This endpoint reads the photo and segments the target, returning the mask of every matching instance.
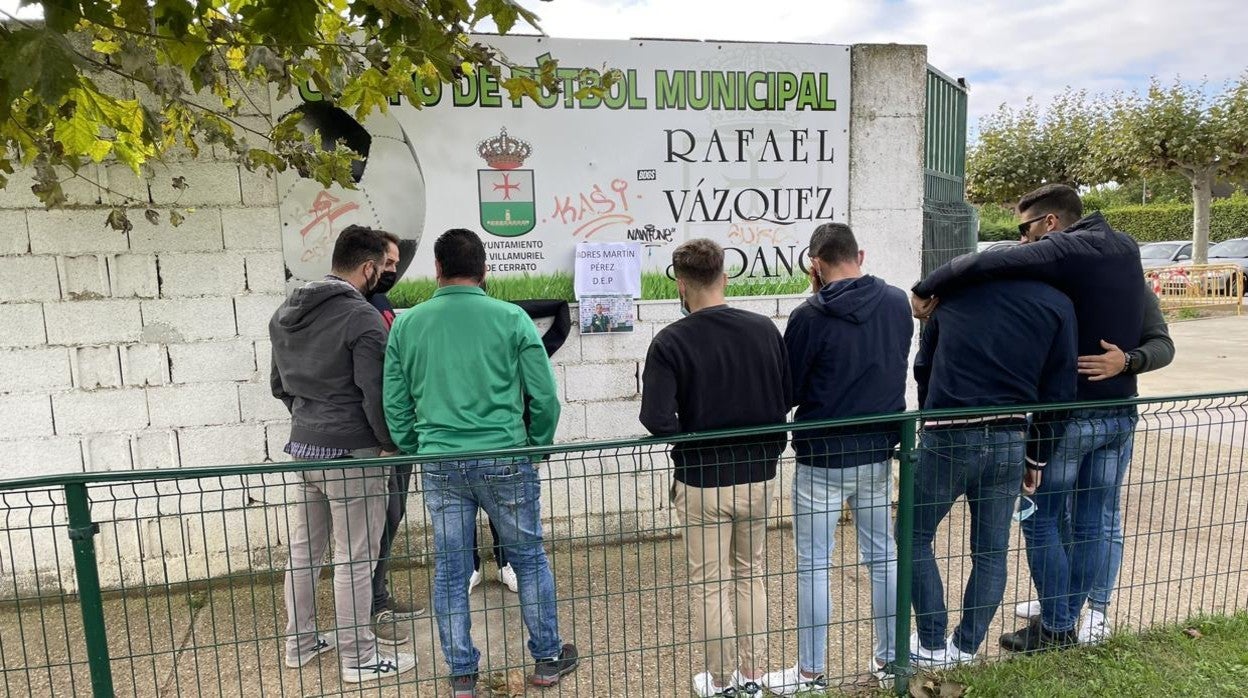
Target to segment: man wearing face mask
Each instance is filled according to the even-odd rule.
[[[389,456],[398,452],[386,424],[382,403],[383,356],[388,333],[381,319],[364,297],[376,289],[387,264],[387,249],[398,242],[392,234],[352,225],[339,234],[333,253],[331,274],[296,289],[276,311],[268,327],[272,345],[271,389],[291,413],[291,432],[285,451],[298,461]],[[334,542],[334,598],[341,677],[344,683],[358,683],[393,676],[415,668],[414,655],[378,651],[379,638],[371,630],[372,574],[384,525],[388,474],[379,469],[355,467],[298,472],[300,500],[294,505],[285,588],[287,616],[285,664],[298,669],[335,646],[328,635],[317,634],[315,601],[317,580],[332,530]]]
[[[385,525],[381,535],[378,560],[373,576],[373,630],[381,642],[388,644],[401,644],[409,638],[409,630],[397,622],[421,616],[426,612],[425,606],[417,602],[405,602],[393,597],[387,586],[387,575],[393,542],[401,527],[406,514],[407,498],[413,467],[410,463],[395,465],[389,478]],[[365,297],[377,309],[388,331],[397,315],[386,295],[398,281],[397,266],[401,257],[397,239],[390,235],[387,239],[387,251],[378,283]]]

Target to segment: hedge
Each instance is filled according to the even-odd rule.
[[[1131,235],[1139,242],[1148,242],[1178,240],[1188,240],[1192,239],[1193,210],[1191,205],[1175,204],[1129,206],[1109,209],[1102,211],[1111,226]],[[1213,201],[1210,234],[1211,243],[1239,237],[1248,237],[1248,201],[1241,197]],[[1015,226],[1001,222],[981,222],[979,236],[980,241],[994,240],[1017,239],[1018,234]]]
[[[1191,205],[1172,204],[1119,207],[1102,211],[1113,228],[1131,234],[1138,242],[1149,242],[1175,240],[1190,240],[1193,235],[1193,209]],[[1218,242],[1229,239],[1248,236],[1248,202],[1241,198],[1216,200],[1212,205],[1210,228],[1210,242]]]

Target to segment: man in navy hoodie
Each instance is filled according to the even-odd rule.
[[[940,667],[969,662],[975,657],[1001,601],[1005,586],[1011,514],[1022,484],[1029,493],[1041,482],[1053,443],[1053,432],[1065,423],[1060,416],[1039,414],[1029,424],[1027,414],[1007,412],[984,416],[925,418],[915,476],[914,566],[912,592],[917,632],[911,639],[911,659],[917,666]],[[1074,398],[1076,378],[1076,319],[1070,299],[1052,287],[1036,281],[994,281],[947,295],[924,328],[914,367],[921,407],[925,410],[1024,405],[1065,402]],[[970,512],[971,572],[963,593],[961,622],[950,636],[945,635],[948,623],[943,585],[932,547],[937,528],[963,494]]]
[[[1019,632],[1003,634],[999,642],[1007,650],[1025,652],[1073,646],[1077,641],[1076,625],[1088,595],[1111,562],[1111,540],[1104,521],[1117,515],[1120,487],[1130,458],[1136,415],[1134,407],[1077,409],[1067,424],[1035,498],[1037,512],[1022,523],[1029,566],[1040,597],[1041,616]],[[1140,347],[1146,306],[1140,290],[1143,273],[1137,244],[1128,236],[1111,228],[1099,212],[1085,217],[1078,193],[1064,185],[1051,183],[1024,196],[1017,205],[1020,235],[1032,242],[1009,249],[960,257],[936,270],[914,287],[916,316],[924,314],[928,300],[993,279],[1018,278],[1046,281],[1067,295],[1073,303],[1078,321],[1079,354],[1101,354],[1103,341],[1117,347]],[[1136,376],[1128,354],[1120,374],[1096,382],[1080,376],[1077,396],[1080,401],[1130,398],[1136,394]],[[1072,492],[1070,546],[1062,544],[1058,525]]]
[[[900,439],[900,425],[795,430],[792,438],[797,462],[792,494],[798,569],[798,666],[765,676],[763,683],[776,695],[826,689],[824,671],[830,607],[828,569],[841,509],[847,499],[853,510],[861,558],[871,574],[875,647],[870,671],[878,681],[885,678],[887,665],[894,660],[896,600],[896,556],[891,525],[890,491],[892,454]],[[905,292],[861,271],[864,255],[848,225],[833,222],[815,228],[809,248],[813,295],[791,313],[784,333],[794,389],[797,422],[902,412],[905,408],[906,371],[914,326]]]

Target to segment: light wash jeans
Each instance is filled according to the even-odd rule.
[[[484,509],[496,528],[518,579],[522,617],[529,634],[528,648],[535,661],[559,656],[563,648],[558,629],[554,580],[542,540],[540,486],[535,468],[527,458],[511,460],[477,460],[424,463],[422,477],[425,500],[433,526],[435,550],[433,605],[442,649],[452,677],[476,674],[480,656],[472,641],[468,586],[473,567],[474,540],[478,508]]]
[[[869,567],[872,585],[872,610],[875,633],[874,659],[885,664],[894,660],[895,652],[895,635],[897,560],[892,529],[890,501],[890,461],[848,468],[826,468],[797,464],[793,486],[794,527],[798,566],[799,669],[811,675],[824,673],[831,604],[829,589],[829,563],[843,505],[847,500],[853,512],[861,563]]]

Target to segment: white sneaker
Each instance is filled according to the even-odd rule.
[[[341,678],[344,683],[360,683],[377,680],[401,674],[411,670],[416,667],[416,660],[413,654],[405,653],[398,653],[392,656],[386,655],[378,652],[371,662],[357,666],[343,668]]]
[[[502,583],[513,593],[518,593],[518,579],[513,567],[509,564],[498,569],[498,580]]]
[[[1014,613],[1019,619],[1030,620],[1040,617],[1041,613],[1041,604],[1037,599],[1016,604]]]
[[[921,646],[917,633],[911,634],[910,643],[910,661],[916,666],[926,668],[936,668],[943,667],[947,660],[947,650],[949,643],[937,649],[929,649]]]
[[[736,695],[743,696],[754,696],[763,694],[763,688],[759,681],[744,676],[739,670],[734,672],[731,678],[733,687],[737,689]]]
[[[803,692],[827,692],[827,683],[823,675],[813,678],[803,677],[798,666],[789,668],[774,672],[769,672],[762,677],[761,684],[766,690],[775,695],[790,696]]]
[[[717,686],[710,672],[704,672],[697,675],[693,679],[694,694],[701,698],[714,698],[718,696],[732,696],[736,695],[736,689],[731,684],[724,686]]]
[[[1101,644],[1112,634],[1112,626],[1103,612],[1094,609],[1089,611],[1087,617],[1080,623],[1077,636],[1079,644],[1084,645]]]
[[[952,637],[951,635],[946,642],[946,661],[944,666],[949,668],[974,662],[977,654],[964,652],[954,644]]]
[[[317,635],[317,643],[313,650],[305,656],[298,658],[293,658],[287,654],[285,659],[285,663],[287,667],[294,669],[300,668],[310,663],[319,655],[333,650],[334,646],[333,641],[327,636]]]
[[[474,589],[481,583],[482,577],[480,570],[474,570],[470,578],[468,586],[468,593],[471,594]]]

